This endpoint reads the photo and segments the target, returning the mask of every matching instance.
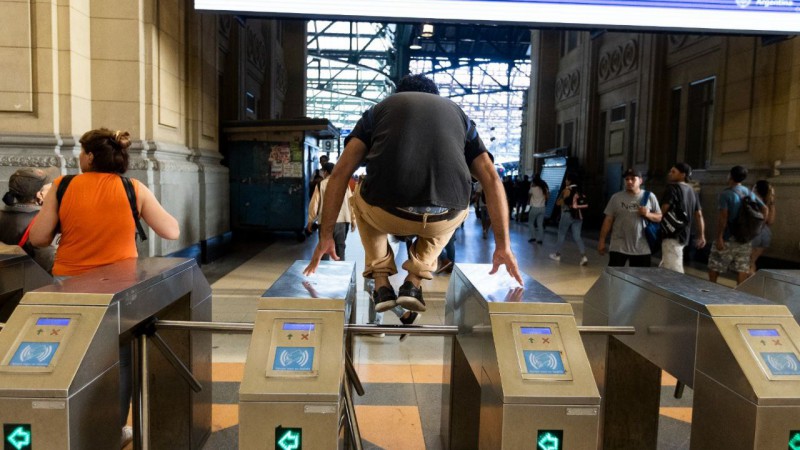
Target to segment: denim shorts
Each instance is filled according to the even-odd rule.
[[[753,248],[769,248],[771,244],[772,233],[769,226],[765,225],[762,228],[761,233],[755,238],[751,242]]]

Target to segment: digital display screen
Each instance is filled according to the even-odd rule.
[[[39,318],[36,323],[37,326],[68,326],[71,320],[67,318]]]
[[[9,366],[36,367],[48,367],[59,346],[58,342],[22,342],[9,363]]]
[[[316,0],[297,0],[285,1],[263,0],[194,0],[195,9],[204,10],[261,14],[273,17],[319,18],[326,20],[342,20],[351,19],[407,22],[412,21],[489,23],[534,26],[558,26],[576,28],[625,28],[667,30],[685,30],[793,34],[800,32],[800,0],[575,0],[571,1],[545,0],[408,0],[401,2],[394,0],[349,0],[345,2],[323,2]]]
[[[748,329],[749,335],[756,337],[777,337],[780,335],[776,329]]]
[[[548,335],[552,335],[552,330],[548,327],[521,327],[521,334]]]
[[[311,323],[284,323],[282,329],[289,331],[311,331],[315,330],[315,324]]]

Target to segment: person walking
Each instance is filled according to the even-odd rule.
[[[696,232],[697,238],[694,243],[699,250],[706,246],[705,235],[705,226],[700,202],[692,186],[688,184],[691,174],[691,166],[683,162],[679,162],[672,167],[667,176],[669,183],[666,191],[662,197],[661,207],[662,215],[662,221],[668,221],[670,211],[675,215],[682,215],[686,222],[681,229],[676,231],[669,236],[665,236],[662,241],[662,259],[658,266],[684,274],[683,259],[683,249],[689,242],[693,225],[696,226]]]
[[[757,268],[756,264],[758,259],[771,244],[772,235],[771,226],[775,221],[776,217],[775,196],[774,187],[766,180],[758,180],[752,190],[762,203],[766,204],[767,212],[764,218],[764,224],[760,233],[751,243],[752,249],[750,260],[750,269],[749,274],[752,275],[756,272]]]
[[[557,262],[561,262],[561,252],[566,238],[567,232],[571,230],[573,239],[577,245],[581,254],[580,265],[584,266],[588,264],[588,259],[586,256],[585,246],[581,236],[581,232],[583,221],[583,210],[575,207],[577,201],[576,196],[582,196],[583,194],[575,174],[567,174],[565,177],[565,186],[560,195],[557,201],[557,205],[561,207],[561,215],[559,223],[556,249],[555,253],[550,254],[549,258]]]
[[[656,196],[651,192],[641,189],[642,175],[639,171],[631,168],[624,172],[625,189],[612,195],[604,211],[605,218],[601,228],[598,245],[598,251],[602,256],[607,252],[606,239],[611,232],[611,240],[608,248],[609,256],[609,267],[621,267],[628,263],[630,267],[651,267],[651,250],[644,233],[645,220],[660,222],[662,214]]]
[[[737,274],[737,284],[741,283],[749,276],[752,247],[751,241],[741,242],[735,238],[733,228],[742,208],[743,199],[749,197],[757,203],[764,218],[768,215],[767,206],[746,187],[741,184],[747,177],[748,173],[747,169],[738,165],[731,168],[728,177],[728,187],[719,194],[718,201],[718,218],[714,244],[708,260],[709,280],[716,283],[720,272],[727,271],[731,266]]]
[[[528,220],[530,236],[528,242],[531,243],[535,242],[542,245],[544,236],[544,221],[546,213],[546,206],[549,196],[549,188],[546,182],[541,178],[540,174],[536,174],[531,184],[528,194],[528,202],[530,205]]]
[[[344,199],[335,223],[333,236],[335,244],[336,252],[339,256],[341,260],[345,260],[346,239],[349,231],[355,231],[356,226],[350,200],[353,195],[349,187],[349,181],[347,190],[346,188]],[[320,218],[325,191],[326,191],[330,174],[334,171],[335,164],[329,162],[322,165],[321,174],[323,178],[316,187],[309,203],[307,226],[307,232],[310,234],[312,230],[312,224]],[[329,259],[329,255],[324,255],[323,260]]]

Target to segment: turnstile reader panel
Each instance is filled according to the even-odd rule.
[[[295,319],[275,319],[273,324],[269,356],[267,360],[266,377],[316,377],[319,372],[319,358],[320,354],[319,337],[323,330],[322,320],[303,318]]]
[[[572,380],[572,373],[570,369],[568,360],[565,356],[565,351],[558,324],[553,322],[549,323],[516,322],[512,324],[512,333],[521,373],[523,379],[558,380]]]
[[[99,328],[106,313],[106,308],[88,307],[31,306],[19,305],[0,335],[0,396],[22,395],[28,397],[67,397],[69,388],[78,389],[83,386],[75,386],[73,381],[79,366]],[[110,367],[114,364],[112,355],[96,355],[98,367]],[[9,393],[8,386],[14,386],[15,394]]]
[[[240,401],[293,401],[300,395],[309,401],[337,401],[343,368],[343,336],[344,318],[341,311],[315,311],[259,310],[256,316],[254,336],[269,336],[269,339],[253,339],[248,354],[248,363],[240,392]]]

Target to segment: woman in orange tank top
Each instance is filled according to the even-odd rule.
[[[81,173],[73,178],[64,193],[59,208],[57,196],[58,187],[64,178],[58,178],[46,196],[43,207],[30,231],[29,239],[34,246],[41,247],[50,245],[60,222],[61,238],[52,272],[54,276],[66,277],[79,275],[91,269],[138,256],[135,240],[136,229],[130,204],[121,177],[128,169],[129,159],[127,149],[131,144],[129,132],[101,129],[88,131],[80,138],[81,152],[79,157]],[[136,196],[136,205],[140,216],[156,234],[166,239],[178,239],[180,232],[176,219],[166,212],[150,190],[136,180],[131,180]],[[132,395],[131,370],[131,346],[129,341],[120,343],[120,388],[121,442],[123,447],[132,437],[131,427],[125,427]]]
[[[127,149],[131,144],[129,132],[101,129],[86,132],[80,139],[81,151],[79,158],[82,174],[74,177],[66,190],[59,206],[56,194],[62,178],[56,179],[44,202],[41,212],[30,233],[30,240],[34,246],[45,246],[51,243],[60,222],[62,234],[53,269],[53,276],[70,276],[79,275],[91,269],[138,256],[135,241],[135,227],[129,202],[120,176],[127,171],[129,162]],[[131,180],[134,187],[139,214],[155,233],[166,239],[178,239],[180,232],[176,219],[166,212],[150,190],[136,180]]]

